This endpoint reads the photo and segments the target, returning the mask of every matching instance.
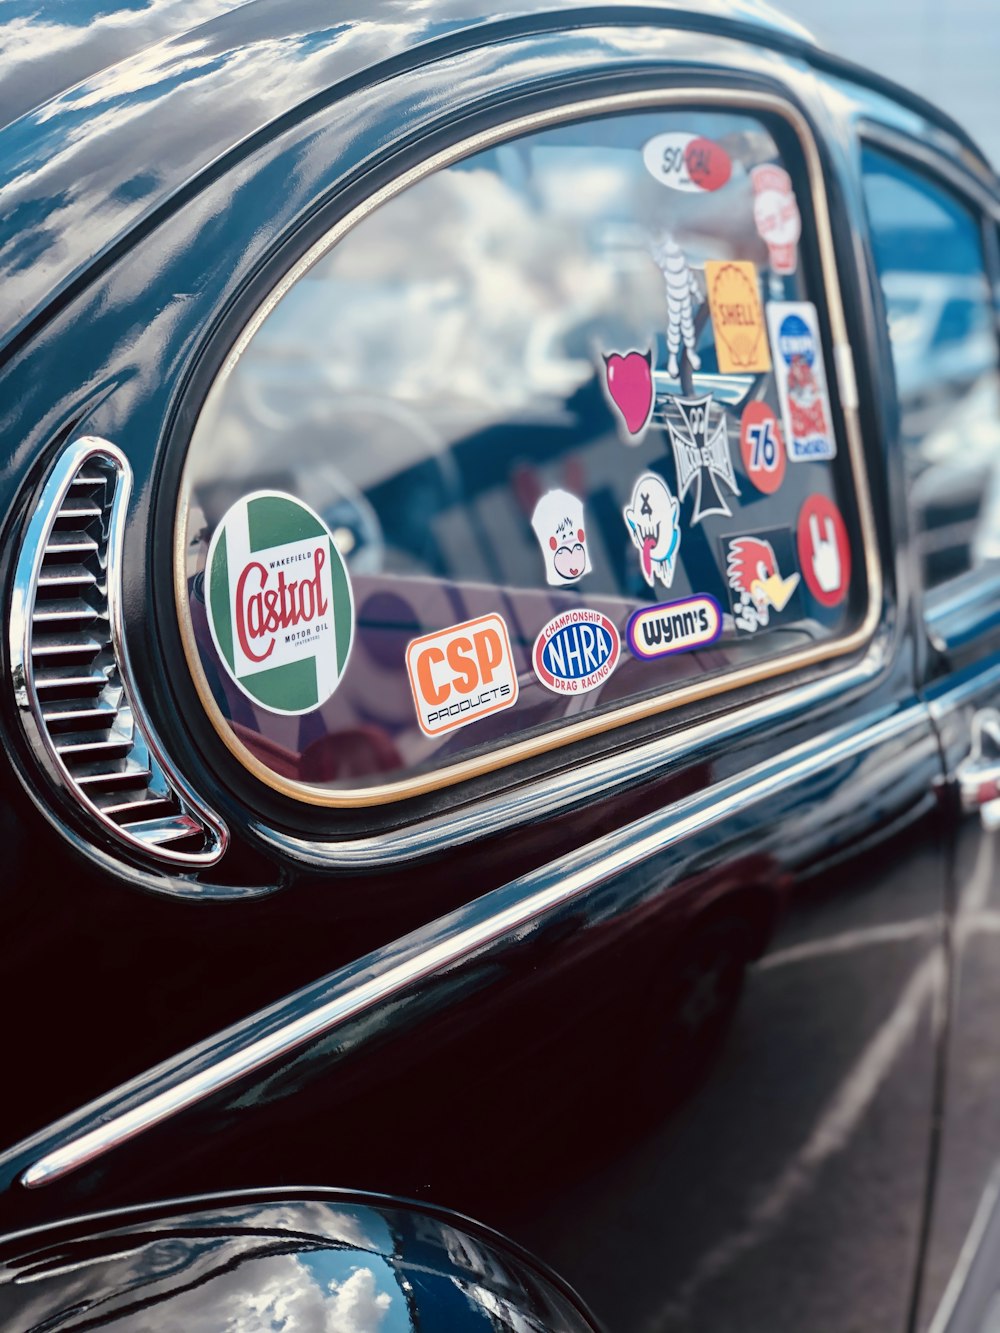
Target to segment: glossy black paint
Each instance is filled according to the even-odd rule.
[[[951,126],[850,83],[795,33],[757,27],[739,6],[722,15],[634,6],[499,14],[489,26],[459,7],[425,16],[387,5],[378,24],[328,20],[325,5],[246,6],[154,49],[135,89],[111,67],[70,88],[85,66],[70,63],[44,120],[25,110],[0,133],[6,199],[0,257],[8,313],[1,370],[3,579],[9,581],[11,537],[55,443],[68,434],[100,433],[125,448],[136,472],[125,596],[144,696],[173,754],[238,835],[216,882],[279,891],[252,902],[178,902],[129,888],[140,868],[72,856],[22,793],[34,780],[3,697],[9,764],[0,766],[7,873],[0,893],[3,1012],[17,1017],[5,1049],[18,1096],[5,1098],[0,1213],[8,1228],[172,1192],[303,1179],[404,1193],[465,1208],[508,1229],[567,1274],[614,1327],[850,1329],[863,1309],[868,1327],[903,1329],[916,1305],[943,1066],[939,1011],[947,987],[948,833],[958,820],[944,785],[967,744],[969,704],[949,731],[949,691],[997,663],[993,606],[940,620],[945,655],[929,649],[911,565],[886,329],[870,270],[856,169],[858,121],[881,118],[915,139],[950,141]],[[342,838],[448,808],[451,795],[353,820],[300,810],[257,790],[205,726],[182,665],[169,585],[174,483],[200,395],[247,314],[300,252],[353,204],[437,147],[521,112],[604,92],[692,83],[783,91],[814,125],[828,177],[886,585],[880,628],[855,681],[783,716],[788,679],[579,745],[574,763],[706,720],[714,723],[700,751],[590,805],[373,875],[324,872],[284,861],[253,835],[253,820]],[[386,963],[427,950],[456,923],[496,913],[539,877],[568,876],[589,853],[658,815],[685,835],[490,944],[51,1185],[27,1192],[18,1177],[41,1153],[276,1027],[270,1003],[292,1018]],[[802,752],[814,757],[805,776],[762,797],[753,784],[764,766],[779,770]],[[962,1205],[934,1259],[946,1275],[966,1222]],[[734,740],[733,717],[767,696],[775,708]],[[135,1075],[137,1084],[81,1111],[75,1109]],[[944,711],[933,719],[922,701],[928,680]],[[510,774],[512,784],[545,770],[538,762]],[[966,151],[970,180],[988,178]]]

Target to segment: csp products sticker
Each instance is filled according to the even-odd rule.
[[[638,444],[651,418],[654,405],[654,388],[652,374],[652,350],[604,354],[605,385],[608,396],[626,430],[628,444]]]
[[[574,609],[556,616],[545,625],[535,641],[532,660],[536,676],[546,688],[558,694],[583,694],[599,686],[610,676],[618,663],[620,652],[620,638],[614,623],[603,614],[590,609]]]
[[[745,472],[752,484],[761,492],[770,495],[779,489],[785,476],[786,460],[784,441],[778,420],[772,408],[764,402],[752,401],[744,408],[741,419],[740,436],[740,449]]]
[[[767,315],[775,357],[775,370],[785,429],[785,435],[789,459],[794,462],[833,459],[836,449],[816,307],[810,302],[773,302],[768,304]]]
[[[419,726],[426,736],[433,738],[515,705],[518,695],[518,683],[506,624],[499,614],[490,613],[470,621],[414,639],[407,646],[406,663]]]
[[[705,266],[707,293],[712,319],[719,370],[723,373],[754,373],[771,371],[771,361],[759,291],[756,266],[749,261],[706,261]]]
[[[791,179],[786,171],[777,165],[764,164],[751,169],[751,180],[754,193],[753,213],[756,229],[767,245],[772,269],[778,275],[790,275],[795,273],[797,265],[797,246],[801,232],[801,220]]]
[[[207,611],[212,638],[227,673],[243,693],[271,712],[297,716],[317,708],[333,694],[343,674],[351,648],[354,626],[353,594],[347,570],[326,525],[312,509],[293,496],[275,492],[256,492],[241,499],[228,510],[213,535],[206,564]]]
[[[814,597],[825,607],[834,607],[844,600],[849,587],[851,570],[851,553],[846,526],[837,505],[823,494],[813,494],[807,498],[800,512],[797,527],[797,541],[799,560],[807,586]]]
[[[732,165],[729,155],[720,145],[709,139],[686,132],[668,132],[653,137],[643,146],[643,162],[650,174],[663,185],[682,192],[692,193],[713,192],[726,184],[731,177]]]
[[[679,600],[639,609],[629,619],[626,630],[629,646],[634,657],[649,660],[704,647],[719,639],[722,631],[722,611],[715,598],[707,594],[697,594]]]

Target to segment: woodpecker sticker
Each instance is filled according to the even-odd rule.
[[[630,505],[624,509],[623,514],[633,542],[640,554],[640,563],[646,583],[652,588],[658,579],[666,588],[672,585],[680,545],[679,502],[672,494],[662,478],[652,473],[646,473],[639,478],[635,484]]]
[[[206,567],[207,610],[212,639],[227,674],[244,694],[272,713],[295,715],[310,712],[326,701],[338,687],[350,653],[354,629],[353,597],[348,572],[327,527],[314,511],[295,497],[277,492],[256,492],[241,499],[227,511],[212,537]]]
[[[763,311],[760,299],[756,266],[751,262],[707,261],[705,265],[706,290],[711,314],[719,371],[726,374],[764,373],[772,368]]]
[[[506,623],[500,615],[491,613],[470,621],[419,637],[407,644],[406,665],[420,729],[427,737],[436,737],[513,706],[518,699],[518,682]]]
[[[643,161],[646,168],[657,181],[671,189],[686,193],[713,192],[723,187],[731,177],[732,163],[728,153],[722,146],[710,139],[687,132],[674,131],[653,136],[643,147]]]
[[[624,353],[604,354],[605,382],[606,393],[624,428],[626,444],[639,444],[651,418],[654,405],[654,388],[652,372],[652,349],[642,352],[635,350]]]
[[[810,302],[770,302],[767,307],[767,316],[775,358],[775,372],[784,425],[788,459],[793,462],[830,460],[837,454],[816,307]]]
[[[532,659],[535,674],[544,687],[557,694],[576,695],[592,691],[608,679],[618,663],[621,645],[617,628],[607,616],[591,609],[576,608],[556,616],[545,625],[535,641]]]
[[[696,304],[700,306],[702,298],[695,276],[684,254],[670,233],[663,233],[652,247],[652,255],[663,276],[667,309],[667,327],[666,336],[668,356],[667,373],[673,380],[679,378],[681,357],[686,356],[693,371],[700,370],[701,362],[696,350],[696,336],[694,326]]]
[[[708,594],[698,594],[678,600],[642,608],[632,614],[625,629],[632,656],[644,660],[649,660],[705,647],[716,641],[722,633],[722,611],[716,599]]]
[[[787,276],[795,273],[797,265],[797,246],[801,233],[801,221],[796,198],[790,176],[783,168],[772,164],[764,164],[751,169],[751,181],[754,193],[753,215],[757,231],[768,247],[771,266],[774,273]]]
[[[552,586],[572,585],[591,570],[583,519],[583,504],[577,497],[561,489],[555,489],[542,495],[535,505],[531,522],[545,561],[547,583]]]
[[[726,413],[709,395],[693,398],[674,397],[666,420],[675,459],[678,491],[683,500],[693,484],[695,490],[694,507],[691,518],[691,524],[701,523],[708,514],[731,516],[731,511],[719,488],[720,481],[734,496],[740,493],[730,453]]]
[[[777,618],[783,623],[799,618],[801,598],[799,593],[800,575],[793,567],[791,535],[786,529],[724,539],[726,571],[735,626],[748,634],[769,627]]]

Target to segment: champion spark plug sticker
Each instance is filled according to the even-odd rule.
[[[725,539],[724,544],[727,576],[735,625],[739,629],[750,634],[769,626],[773,612],[777,617],[786,612],[785,621],[798,618],[800,597],[796,597],[800,582],[800,574],[792,570],[791,534],[783,530]]]
[[[667,309],[667,325],[668,375],[675,380],[679,376],[681,359],[685,354],[692,370],[700,369],[701,362],[696,350],[696,336],[694,327],[695,303],[701,304],[701,296],[694,274],[684,254],[670,233],[665,233],[652,245],[652,255],[663,276]]]
[[[535,505],[531,523],[544,558],[547,583],[552,586],[562,586],[575,583],[591,570],[583,519],[583,504],[577,497],[561,489],[555,489],[542,495]]]
[[[653,137],[643,146],[643,161],[646,168],[655,179],[669,188],[687,193],[714,192],[726,184],[731,176],[732,164],[728,153],[718,144],[707,138],[684,132],[668,132]]]
[[[729,449],[727,421],[725,410],[714,403],[711,395],[695,398],[673,397],[672,402],[673,413],[666,418],[675,460],[679,497],[684,500],[693,483],[695,487],[695,500],[691,524],[701,523],[708,514],[731,516],[731,512],[719,489],[720,481],[736,496],[740,493]]]
[[[751,262],[707,261],[705,265],[706,286],[713,327],[719,370],[723,373],[756,373],[770,371],[772,363],[768,346],[763,310],[761,305],[756,266]]]
[[[406,664],[420,729],[427,737],[434,737],[478,721],[491,714],[512,707],[518,699],[518,683],[506,623],[499,614],[491,613],[470,621],[413,639],[406,648]]]
[[[722,611],[715,598],[706,593],[692,596],[650,607],[641,608],[632,614],[625,630],[632,655],[645,661],[705,647],[718,640],[722,632]]]
[[[353,594],[347,570],[326,525],[313,510],[291,495],[259,491],[243,498],[228,510],[213,535],[206,566],[207,609],[212,640],[226,671],[241,691],[269,711],[289,715],[307,713],[324,703],[334,693],[346,667],[354,632]]]
[[[625,353],[610,353],[603,356],[605,371],[605,387],[608,396],[627,432],[627,444],[638,444],[651,418],[654,405],[654,389],[652,373],[652,350],[644,352],[633,350]]]
[[[547,689],[560,694],[582,694],[594,689],[608,679],[618,663],[620,652],[620,637],[614,623],[602,613],[590,609],[582,608],[565,612],[555,617],[546,624],[535,641],[532,660],[536,676]]]
[[[813,494],[807,498],[800,511],[797,528],[797,541],[799,560],[807,586],[814,597],[825,607],[834,607],[843,601],[849,588],[851,569],[851,553],[846,526],[837,505],[823,494]]]
[[[765,164],[753,168],[750,174],[754,195],[753,215],[757,231],[768,247],[772,271],[780,275],[793,275],[797,266],[797,246],[801,233],[801,221],[791,178],[785,170],[777,165]]]
[[[657,579],[667,587],[672,585],[680,544],[679,501],[672,494],[662,478],[652,473],[645,473],[635,483],[631,503],[623,512],[633,543],[639,551],[642,572],[647,584],[652,587]]]
[[[833,431],[825,369],[816,308],[810,302],[771,302],[766,309],[775,356],[775,371],[789,460],[794,462],[832,459],[836,454],[836,443]]]
[[[764,402],[754,401],[745,406],[741,417],[740,447],[744,470],[752,484],[762,493],[772,494],[780,488],[786,472],[786,458],[784,442],[779,422],[772,408]]]

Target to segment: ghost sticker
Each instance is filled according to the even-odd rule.
[[[535,507],[531,522],[545,561],[547,583],[555,587],[574,583],[591,570],[583,520],[583,503],[569,492],[557,489],[542,494]]]
[[[680,358],[685,354],[693,371],[700,369],[701,362],[696,352],[696,336],[694,327],[695,303],[701,304],[701,295],[693,272],[685,256],[670,233],[665,233],[652,245],[652,255],[663,276],[667,308],[667,321],[668,375],[675,380],[679,376]]]
[[[694,482],[695,486],[695,501],[691,524],[700,523],[709,513],[731,516],[731,512],[718,487],[719,480],[736,496],[740,493],[729,449],[727,421],[725,410],[714,403],[711,394],[695,398],[673,397],[672,414],[666,420],[675,458],[679,496],[683,499]]]
[[[633,543],[639,551],[642,571],[647,584],[652,588],[656,579],[668,588],[672,584],[680,544],[679,501],[674,497],[661,477],[647,472],[635,482],[631,503],[623,512]]]
[[[727,538],[726,557],[726,571],[730,589],[734,621],[738,629],[751,633],[768,626],[772,610],[778,615],[788,609],[800,582],[799,572],[782,575],[773,540],[775,534]],[[790,569],[792,556],[787,554],[781,558],[784,566]],[[783,545],[790,545],[790,534],[782,533]]]
[[[608,396],[627,432],[627,444],[638,444],[651,418],[654,404],[654,390],[652,374],[652,351],[641,352],[635,350],[625,353],[604,354],[605,384]]]

